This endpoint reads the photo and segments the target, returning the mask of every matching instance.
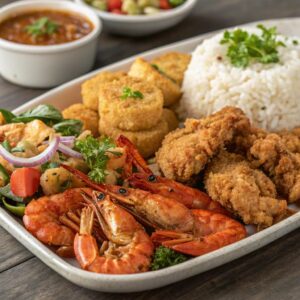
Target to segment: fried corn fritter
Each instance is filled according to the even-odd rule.
[[[169,77],[171,78],[180,86],[182,85],[184,74],[189,64],[191,59],[191,55],[189,54],[177,52],[169,52],[153,59],[151,63],[155,65],[164,73]]]
[[[163,109],[163,94],[156,86],[146,81],[145,81],[127,76],[119,80],[104,84],[99,88],[99,112],[100,118],[106,121],[112,127],[124,130],[135,131],[146,130],[156,126],[162,117]]]
[[[129,70],[128,75],[151,83],[155,85],[162,91],[164,99],[164,106],[168,107],[178,102],[181,96],[181,91],[180,86],[171,79],[163,74],[152,65],[148,62],[141,58],[137,58]]]
[[[232,140],[236,131],[249,130],[250,126],[249,120],[240,109],[232,107],[227,107],[208,117],[199,120],[189,119],[185,122],[185,128],[175,130],[167,135],[163,141],[162,146],[156,155],[158,164],[164,175],[169,178],[183,182],[189,181],[193,175],[195,175],[202,171],[210,159],[228,142]]]
[[[63,117],[67,119],[77,119],[83,122],[83,130],[90,130],[94,136],[98,136],[98,124],[99,120],[98,113],[93,110],[86,107],[85,105],[78,103],[79,104],[74,104],[70,106],[64,110],[62,112]]]
[[[81,93],[83,101],[83,104],[87,107],[95,111],[98,111],[98,99],[99,89],[100,87],[103,83],[112,82],[126,76],[125,72],[120,71],[118,72],[102,72],[98,74],[92,78],[88,80],[83,83],[81,89]]]
[[[287,202],[284,200],[276,200],[276,188],[272,181],[261,171],[252,168],[249,163],[240,155],[229,153],[225,151],[221,151],[212,161],[208,166],[205,173],[205,187],[209,195],[213,200],[217,201],[223,206],[230,211],[241,218],[247,224],[255,224],[262,228],[270,226],[285,216],[287,208]]]
[[[168,127],[168,123],[163,119],[159,121],[157,125],[152,128],[147,130],[137,131],[126,131],[116,128],[112,127],[100,117],[99,126],[99,130],[101,134],[109,136],[113,138],[113,139],[117,139],[120,135],[124,135],[126,137],[136,146],[143,157],[147,158],[153,156],[157,150],[158,150],[165,135],[169,132]]]
[[[172,110],[164,108],[163,111],[162,117],[167,121],[169,129],[169,132],[174,130],[178,128],[179,124],[179,122],[175,114]]]
[[[276,186],[278,191],[282,196],[287,197],[289,202],[295,202],[300,200],[300,154],[293,153],[289,150],[284,141],[278,134],[268,134],[265,138],[257,139],[249,151],[248,157],[254,167],[263,169],[266,174],[272,179]]]

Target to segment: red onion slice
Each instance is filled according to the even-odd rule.
[[[36,156],[29,158],[27,158],[17,157],[8,152],[1,144],[0,147],[0,155],[5,159],[12,164],[16,166],[29,167],[34,167],[38,165],[40,165],[50,160],[50,159],[55,153],[58,148],[59,143],[60,139],[58,136],[54,136],[49,145],[43,152]]]
[[[65,142],[70,142],[70,141],[74,142],[75,140],[75,136],[60,136],[59,139],[60,137],[60,142],[64,143]]]
[[[65,154],[66,155],[70,156],[71,157],[78,158],[82,158],[82,154],[76,151],[61,143],[59,143],[58,148],[58,150]]]

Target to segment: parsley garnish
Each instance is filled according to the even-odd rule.
[[[34,36],[38,36],[48,34],[46,35],[50,35],[56,32],[57,32],[59,25],[48,18],[46,17],[42,17],[30,25],[29,25],[25,28],[27,32],[28,33]]]
[[[299,44],[298,40],[293,40],[293,45],[298,45]]]
[[[257,26],[262,32],[260,36],[253,34],[249,34],[248,32],[241,29],[237,29],[231,32],[227,31],[224,32],[223,38],[220,43],[223,44],[228,44],[227,57],[229,57],[232,64],[236,67],[242,68],[246,68],[251,62],[259,62],[263,64],[275,63],[279,63],[279,57],[277,47],[286,45],[282,42],[276,40],[277,35],[276,26],[268,29],[262,25]]]
[[[159,246],[161,247],[156,248],[151,266],[152,271],[153,270],[157,270],[171,266],[184,262],[188,259],[188,257],[173,250],[165,247],[163,246]]]
[[[131,98],[138,99],[142,99],[144,98],[143,94],[139,91],[134,91],[130,88],[128,87],[124,87],[122,92],[121,99],[126,100],[124,99]]]
[[[115,148],[115,144],[113,142],[110,138],[104,138],[100,140],[96,139],[89,135],[86,139],[76,141],[75,145],[75,149],[77,149],[82,154],[84,159],[88,166],[91,170],[88,175],[89,175],[90,179],[98,183],[104,182],[106,175],[106,168],[109,157],[107,156],[107,152],[112,152],[108,149]]]

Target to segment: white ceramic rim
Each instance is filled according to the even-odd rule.
[[[151,15],[120,15],[108,12],[102,11],[88,4],[83,0],[73,0],[77,3],[81,4],[81,5],[89,7],[95,11],[99,16],[105,20],[122,22],[135,23],[139,23],[152,22],[161,20],[165,18],[170,18],[178,16],[184,14],[184,13],[189,11],[197,2],[197,0],[188,0],[183,4],[177,7],[173,8],[169,10],[163,11],[159,13]]]
[[[12,13],[13,14],[16,9],[24,8],[24,12],[29,11],[34,11],[48,8],[53,10],[53,4],[59,6],[54,9],[56,10],[65,11],[80,14],[89,20],[94,26],[93,30],[85,36],[77,40],[71,42],[55,45],[36,46],[16,43],[0,38],[0,47],[10,50],[19,52],[30,53],[38,53],[47,54],[51,53],[64,52],[73,49],[81,47],[90,42],[98,36],[102,29],[102,23],[98,16],[92,9],[69,1],[61,0],[26,0],[7,5],[0,9],[0,16],[7,13]]]

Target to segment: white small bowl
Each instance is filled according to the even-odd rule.
[[[90,20],[95,28],[87,35],[82,38],[72,42],[62,44],[46,46],[35,46],[15,43],[0,38],[0,72],[3,77],[9,81],[26,87],[47,88],[62,84],[87,72],[92,68],[96,56],[97,40],[102,28],[101,22],[96,14],[90,9],[68,1],[56,0],[31,0],[18,2],[5,6],[0,9],[0,23],[11,16],[24,13],[30,11],[43,10],[48,9],[65,11],[79,14]]]
[[[76,2],[86,7],[87,6],[93,9],[103,21],[104,27],[106,29],[112,33],[128,36],[143,36],[155,33],[171,27],[175,25],[181,21],[190,13],[197,2],[197,0],[188,0],[183,4],[175,8],[160,12],[156,14],[150,15],[120,15],[108,12],[102,11],[93,7],[89,5],[83,0],[73,0]]]

